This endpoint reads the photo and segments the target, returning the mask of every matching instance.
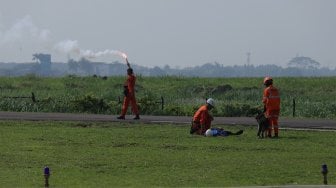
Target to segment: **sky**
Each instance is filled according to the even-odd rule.
[[[250,64],[254,65],[269,64],[274,64],[285,67],[291,58],[298,56],[309,57],[317,61],[324,67],[334,68],[336,64],[336,1],[332,0],[28,0],[0,0],[0,62],[31,62],[33,53],[50,53],[52,57],[52,62],[66,62],[70,58],[86,57],[93,61],[111,62],[124,60],[119,52],[126,53],[131,64],[153,67],[157,66],[162,67],[168,65],[172,68],[178,68],[191,67],[216,62],[225,66],[247,64],[248,53],[250,53]]]

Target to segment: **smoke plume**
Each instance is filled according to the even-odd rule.
[[[32,19],[30,15],[26,15],[25,17],[19,20],[15,23],[7,30],[3,32],[0,31],[0,45],[4,45],[22,40],[25,38],[29,38],[31,40],[42,43],[47,42],[50,38],[50,31],[46,29],[41,29],[34,25]]]
[[[42,29],[34,25],[31,15],[26,15],[25,17],[19,20],[11,26],[8,30],[4,31],[0,31],[0,47],[9,44],[16,43],[20,43],[21,45],[25,45],[21,43],[27,42],[32,43],[34,47],[35,45],[35,49],[42,49],[50,52],[51,50],[69,55],[73,55],[79,57],[79,58],[83,57],[88,59],[92,59],[97,58],[103,56],[111,55],[115,55],[120,56],[126,59],[127,57],[125,53],[115,50],[106,49],[106,50],[95,52],[91,50],[84,50],[80,48],[77,40],[65,40],[58,42],[53,41],[51,38],[51,32],[47,29]]]
[[[77,40],[67,40],[59,42],[54,46],[54,49],[60,52],[68,54],[72,54],[89,59],[92,59],[97,58],[102,56],[111,55],[116,55],[120,56],[124,58],[127,58],[126,54],[122,52],[115,50],[106,49],[106,50],[95,52],[91,50],[84,50],[80,48]]]

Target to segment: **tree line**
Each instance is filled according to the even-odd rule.
[[[264,65],[239,65],[225,66],[217,62],[208,63],[198,66],[183,68],[172,68],[168,65],[161,67],[156,66],[151,68],[138,65],[132,65],[133,68],[136,74],[146,76],[175,76],[198,77],[262,77],[266,75],[269,75],[277,77],[299,77],[322,76],[336,76],[336,69],[333,69],[325,67],[320,67],[320,64],[316,61],[308,57],[295,57],[284,67],[272,64]],[[93,62],[83,58],[84,59],[76,60],[71,59],[66,63],[52,63],[46,69],[45,65],[42,69],[43,64],[39,62],[21,63],[0,63],[0,76],[22,76],[32,74],[42,76],[58,77],[68,75],[90,76],[94,75],[99,76],[117,76],[126,74],[126,68],[125,64],[117,61],[111,63],[101,62]]]

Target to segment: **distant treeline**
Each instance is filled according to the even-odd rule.
[[[318,77],[323,76],[336,76],[336,69],[313,67],[283,67],[275,65],[243,65],[225,66],[215,62],[213,63],[207,63],[201,66],[197,66],[184,68],[172,68],[168,65],[161,67],[155,67],[151,68],[137,65],[132,65],[133,68],[136,74],[146,76],[158,76],[171,75],[191,77],[262,77],[266,75],[269,75],[277,77],[307,77],[314,76]],[[83,59],[78,61],[71,60],[67,63],[52,63],[49,70],[42,69],[40,63],[0,63],[0,76],[11,76],[11,77],[28,75],[32,74],[41,76],[58,77],[68,75],[91,76],[89,75],[104,76],[117,76],[126,74],[126,66],[124,63],[116,62],[109,63],[99,62],[93,62]]]

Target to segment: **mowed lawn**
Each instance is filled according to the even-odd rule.
[[[189,135],[189,125],[159,124],[148,125],[137,123],[111,123],[20,121],[1,121],[0,126],[0,187],[44,187],[43,167],[49,165],[51,172],[51,176],[49,180],[51,187],[118,187],[122,186],[139,187],[151,187],[158,186],[175,187],[179,186],[198,187],[214,187],[268,185],[322,184],[321,164],[326,163],[329,169],[329,184],[336,184],[336,161],[335,132],[292,131],[281,130],[279,139],[256,139],[256,127],[230,126],[221,126],[229,130],[236,131],[244,128],[244,134],[240,136],[220,137],[206,137]]]

